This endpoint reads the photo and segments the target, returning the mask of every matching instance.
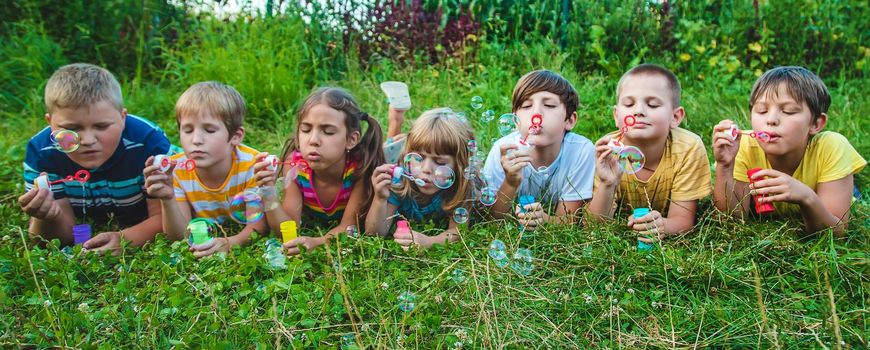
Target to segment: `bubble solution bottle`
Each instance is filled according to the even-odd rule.
[[[633,218],[637,219],[646,215],[650,213],[650,208],[635,208],[633,211]],[[640,251],[647,251],[651,250],[655,247],[653,244],[649,244],[638,239],[637,244],[637,249]]]
[[[410,234],[411,231],[408,220],[401,220],[397,222],[397,227],[395,233],[397,235],[400,233],[406,233]]]
[[[82,244],[91,238],[91,226],[88,224],[81,224],[73,226],[72,231],[75,245]]]
[[[755,207],[756,213],[760,215],[765,214],[774,213],[775,209],[772,203],[766,202],[768,203],[760,203],[758,198],[763,198],[763,195],[757,195],[753,196]],[[747,175],[751,184],[752,182],[753,184],[752,177],[756,172],[763,170],[760,168],[755,168],[747,170]]]

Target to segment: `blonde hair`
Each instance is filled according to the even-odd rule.
[[[644,63],[636,66],[630,69],[622,75],[617,84],[616,91],[616,97],[619,101],[622,86],[626,78],[630,76],[649,75],[657,75],[665,79],[668,85],[670,91],[672,107],[675,109],[679,107],[681,103],[681,85],[679,80],[673,72],[666,68],[660,65],[649,63]]]
[[[448,191],[442,203],[442,209],[446,212],[453,210],[467,199],[470,190],[468,182],[463,180],[465,170],[468,166],[470,155],[467,148],[468,142],[474,138],[473,131],[468,123],[457,116],[455,112],[449,108],[435,108],[425,112],[418,117],[411,126],[401,157],[403,159],[406,154],[414,152],[426,152],[431,154],[446,155],[453,157],[455,167],[454,171],[456,180],[453,186],[443,191]],[[417,194],[407,179],[403,179],[401,187],[394,192],[403,197]]]
[[[238,91],[232,87],[216,81],[207,81],[195,84],[188,88],[179,98],[175,106],[175,110],[176,120],[180,126],[181,117],[188,116],[198,115],[204,112],[209,113],[219,118],[226,127],[229,133],[230,137],[238,130],[242,127],[246,112],[245,101]]]
[[[54,72],[46,84],[44,92],[44,103],[49,114],[58,109],[65,108],[78,108],[88,106],[105,101],[110,103],[119,111],[123,110],[121,89],[117,80],[108,70],[91,64],[83,63],[76,63],[63,66]]]

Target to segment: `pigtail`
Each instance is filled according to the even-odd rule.
[[[365,121],[368,125],[365,134],[361,137],[360,142],[351,150],[350,154],[357,162],[357,181],[363,181],[366,195],[370,197],[373,193],[373,186],[370,180],[376,167],[384,163],[385,159],[382,142],[382,130],[378,121],[363,111],[359,116],[359,121]],[[367,207],[360,211],[363,213],[367,212]]]

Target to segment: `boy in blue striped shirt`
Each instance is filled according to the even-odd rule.
[[[122,238],[131,241],[132,245],[139,246],[151,240],[161,229],[160,205],[158,201],[145,197],[143,172],[145,161],[149,156],[168,153],[169,141],[161,129],[145,119],[128,114],[123,107],[120,85],[111,73],[104,69],[90,64],[71,64],[58,69],[47,82],[44,99],[47,110],[45,118],[49,125],[31,138],[27,146],[23,170],[26,193],[18,199],[23,211],[31,216],[29,232],[46,240],[59,239],[63,245],[73,244],[73,226],[77,223],[114,224],[124,228],[118,231],[99,233],[84,243],[82,247],[92,250],[118,250]],[[90,177],[85,182],[61,180],[83,170],[90,172]],[[79,136],[70,144],[58,145],[56,136],[58,132]],[[46,175],[51,184],[49,189],[34,183],[40,175]]]

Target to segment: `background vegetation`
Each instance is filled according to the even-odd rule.
[[[390,241],[346,238],[290,262],[286,272],[266,269],[263,238],[226,256],[196,262],[186,251],[186,245],[163,240],[112,258],[59,251],[55,245],[35,249],[16,201],[22,191],[21,166],[28,137],[44,126],[41,97],[45,80],[62,64],[84,61],[106,66],[121,79],[128,110],[157,122],[177,141],[173,104],[185,87],[202,80],[219,80],[235,86],[248,101],[247,144],[276,153],[293,127],[295,109],[308,92],[320,85],[340,85],[352,91],[365,109],[385,122],[387,106],[377,84],[390,79],[408,82],[414,104],[410,118],[432,107],[449,106],[469,113],[483,147],[499,134],[495,127],[478,119],[468,103],[473,95],[483,96],[487,108],[507,113],[512,86],[522,74],[541,67],[561,72],[578,87],[583,105],[575,131],[593,140],[614,128],[611,114],[616,80],[623,71],[640,62],[657,62],[674,70],[682,81],[687,118],[683,126],[701,135],[708,146],[712,125],[726,117],[748,125],[747,101],[751,84],[764,70],[780,65],[803,65],[820,74],[835,97],[827,129],[843,133],[866,159],[870,153],[868,83],[868,3],[856,1],[519,1],[270,1],[264,10],[243,6],[239,14],[221,18],[201,9],[211,2],[150,0],[66,1],[29,0],[6,4],[0,11],[0,125],[6,132],[0,140],[0,346],[61,346],[90,348],[257,347],[591,348],[755,347],[762,348],[869,348],[870,230],[867,170],[856,176],[857,189],[865,195],[856,201],[847,238],[836,240],[827,233],[805,238],[797,221],[741,222],[717,215],[706,201],[697,229],[649,253],[639,253],[622,221],[596,227],[553,227],[520,240],[514,221],[481,223],[464,231],[464,242],[423,252],[404,252]],[[528,276],[496,267],[487,254],[488,243],[495,237],[507,242],[509,253],[522,246],[534,252],[534,271]],[[397,307],[397,297],[407,290],[416,294],[416,308],[407,314]]]

